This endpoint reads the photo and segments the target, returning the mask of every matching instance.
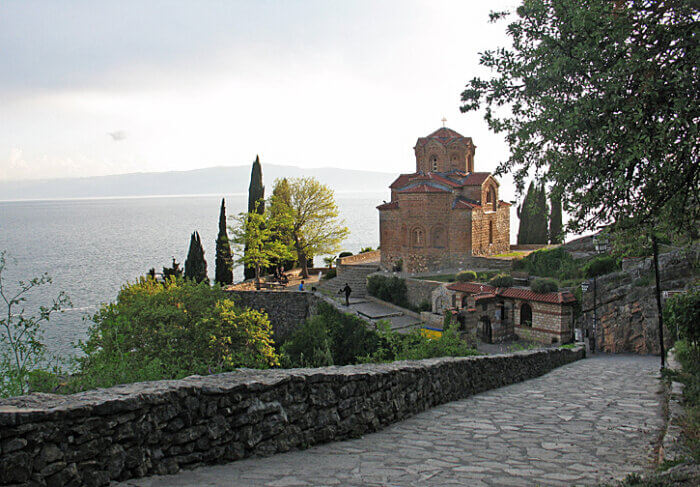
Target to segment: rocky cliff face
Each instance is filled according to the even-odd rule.
[[[655,298],[655,280],[652,258],[647,258],[619,272],[597,278],[597,304],[598,324],[596,334],[596,350],[614,353],[659,354],[658,316]],[[677,250],[659,256],[661,282],[660,286],[662,291],[680,290],[691,286],[699,280],[698,267],[700,260],[700,245],[689,249]],[[593,322],[593,285],[583,294],[582,315],[577,326],[592,330]],[[665,337],[668,342],[669,334],[665,330]]]

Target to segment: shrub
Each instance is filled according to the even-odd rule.
[[[511,262],[511,269],[515,271],[522,271],[527,270],[526,261],[522,258],[516,258],[518,259],[513,259]]]
[[[558,284],[553,279],[543,278],[537,278],[530,286],[533,291],[541,294],[558,291]]]
[[[673,338],[685,340],[692,346],[696,347],[700,347],[700,288],[696,288],[685,294],[677,294],[668,299],[664,305],[663,316],[665,323]]]
[[[79,389],[111,386],[117,384],[137,381],[181,378],[188,375],[226,371],[241,367],[266,368],[277,365],[279,358],[273,347],[272,330],[267,314],[237,307],[218,286],[212,287],[205,283],[198,284],[180,279],[169,279],[164,285],[148,279],[140,279],[137,283],[124,285],[115,302],[102,307],[93,317],[94,324],[89,328],[87,341],[79,345],[85,355],[77,359],[79,373],[72,387]]]
[[[476,272],[469,270],[463,270],[465,271],[460,271],[455,277],[456,280],[460,282],[471,282],[476,280],[477,276]]]
[[[561,247],[557,247],[552,249],[544,249],[533,252],[522,259],[526,270],[532,275],[544,277],[549,277],[562,280],[573,279],[581,277],[581,269],[577,263],[566,250]]]
[[[367,290],[370,295],[382,300],[387,301],[402,307],[409,308],[409,304],[407,296],[407,288],[404,280],[395,276],[389,277],[381,275],[373,275],[368,278],[367,283]]]
[[[353,253],[348,251],[343,251],[345,252],[341,252],[338,256],[338,258],[341,258],[351,256],[353,255]]]
[[[620,267],[617,259],[608,255],[602,255],[594,258],[587,262],[583,267],[583,272],[586,278],[591,278],[617,271]]]
[[[401,259],[399,259],[395,261],[392,266],[392,270],[395,272],[401,272],[403,269],[403,260]]]
[[[375,353],[380,345],[379,335],[374,331],[368,329],[364,321],[348,313],[343,313],[326,303],[319,303],[317,314],[311,317],[293,333],[289,340],[284,343],[281,348],[284,358],[282,363],[286,366],[301,367],[313,367],[329,365],[344,365],[357,363],[360,357]]]
[[[374,250],[370,245],[369,247],[365,247],[360,250],[359,253],[365,253],[374,251]]]
[[[421,311],[430,311],[432,310],[432,306],[430,302],[427,300],[423,300],[418,306],[418,310]]]
[[[496,287],[512,287],[514,284],[514,279],[510,275],[506,274],[498,274],[490,279],[488,282],[489,285]]]
[[[337,270],[334,268],[330,269],[322,276],[323,279],[328,280],[337,276]]]

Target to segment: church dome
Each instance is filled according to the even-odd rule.
[[[444,127],[439,128],[427,136],[418,138],[416,145],[418,147],[423,146],[432,140],[436,141],[445,146],[457,141],[462,141],[465,145],[469,145],[472,143],[470,137],[465,137],[450,128]]]

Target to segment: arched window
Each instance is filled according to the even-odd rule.
[[[442,248],[446,247],[446,234],[445,229],[441,226],[435,226],[431,231],[431,243],[432,247],[438,248]]]
[[[430,160],[431,167],[433,172],[437,172],[438,168],[438,159],[437,155],[431,155]]]
[[[487,192],[487,197],[486,199],[487,205],[491,205],[491,209],[492,211],[496,211],[497,210],[497,206],[496,193],[494,188],[490,187]]]
[[[489,244],[493,244],[493,221],[489,221]]]
[[[526,303],[523,303],[520,310],[520,326],[532,327],[532,309],[530,305]]]
[[[423,247],[425,244],[425,235],[424,231],[420,228],[414,228],[411,233],[411,243],[412,247]]]

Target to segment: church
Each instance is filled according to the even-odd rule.
[[[400,175],[390,186],[391,200],[379,206],[381,262],[382,267],[410,272],[419,272],[468,266],[469,256],[485,256],[508,252],[510,248],[510,204],[499,199],[499,183],[490,172],[474,172],[475,145],[471,139],[443,126],[426,137],[419,137],[415,146],[416,169],[414,173]]]

